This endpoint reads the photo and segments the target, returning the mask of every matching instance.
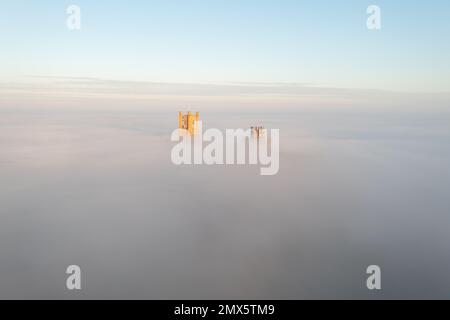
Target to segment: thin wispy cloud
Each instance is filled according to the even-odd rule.
[[[262,107],[269,104],[273,106],[305,107],[314,105],[333,106],[352,106],[362,109],[368,105],[384,107],[389,106],[396,106],[411,107],[433,101],[433,108],[445,108],[450,106],[450,93],[413,93],[396,91],[322,87],[309,84],[287,83],[228,82],[220,83],[180,83],[116,80],[84,77],[27,76],[13,82],[0,84],[0,92],[3,98],[0,102],[8,103],[25,99],[44,100],[50,103],[54,100],[66,99],[62,104],[73,99],[80,99],[122,101],[172,101],[179,104],[189,103],[204,104],[213,107],[218,104],[232,108],[238,107],[243,103],[253,103]]]

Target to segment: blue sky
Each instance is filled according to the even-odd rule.
[[[345,0],[341,1],[261,0],[216,0],[98,1],[76,0],[72,2],[44,0],[36,1],[15,0],[1,3],[0,18],[0,39],[2,44],[0,54],[0,82],[7,82],[13,79],[30,76],[85,77],[130,81],[154,81],[191,83],[238,82],[264,82],[301,83],[327,87],[360,88],[431,92],[450,91],[450,2],[446,0],[379,1]],[[370,32],[366,27],[366,7],[371,4],[380,5],[382,12],[382,30]],[[70,32],[66,27],[66,7],[71,4],[80,5],[82,13],[82,30]]]

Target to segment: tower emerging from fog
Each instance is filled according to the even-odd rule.
[[[258,126],[254,127],[251,127],[251,133],[252,137],[259,139],[267,136],[267,131],[264,127]]]
[[[200,122],[200,113],[196,112],[195,116],[190,112],[189,112],[185,115],[182,114],[182,112],[179,112],[179,129],[184,129],[188,131],[189,133],[193,135],[197,133],[198,125],[199,120]]]

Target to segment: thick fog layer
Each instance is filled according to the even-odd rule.
[[[0,298],[47,298],[228,299],[375,298],[447,298],[450,291],[450,214],[450,114],[417,109],[411,113],[403,111],[334,111],[254,109],[245,112],[220,110],[203,110],[201,115],[205,128],[247,128],[254,125],[280,129],[280,170],[277,176],[266,177],[259,175],[259,166],[176,166],[172,164],[170,134],[177,126],[178,110],[79,110],[75,108],[31,109],[3,107],[0,113]],[[67,292],[65,268],[74,263],[82,268],[82,289],[79,293]],[[373,293],[366,289],[366,267],[373,264],[382,267],[382,292]]]

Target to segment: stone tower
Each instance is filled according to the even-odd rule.
[[[191,135],[193,135],[197,133],[197,124],[200,120],[200,113],[198,112],[194,115],[190,112],[189,112],[185,115],[184,116],[182,112],[179,112],[179,129],[184,129],[188,131]]]

